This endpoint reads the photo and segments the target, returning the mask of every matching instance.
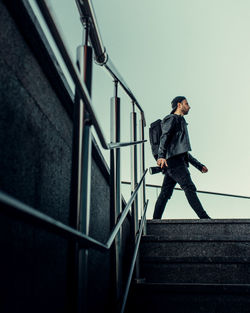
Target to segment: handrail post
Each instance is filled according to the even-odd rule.
[[[77,230],[87,235],[89,234],[90,210],[91,180],[91,156],[92,152],[91,127],[91,122],[89,118],[89,113],[86,111],[84,102],[79,96],[76,89],[74,108],[73,135],[72,178],[71,187],[71,222]],[[88,249],[80,249],[78,245],[75,245],[71,252],[75,261],[73,276],[74,276],[74,285],[75,295],[71,301],[73,302],[75,312],[80,313],[87,311],[87,293],[88,271]],[[88,46],[89,26],[89,20],[86,18],[83,42],[84,44],[79,46],[77,49],[77,66],[82,79],[86,86],[91,96],[92,63],[92,48]]]
[[[120,148],[110,150],[110,179],[111,183],[110,196],[110,226],[112,230],[114,227],[121,212],[121,191],[120,160]],[[120,297],[121,293],[121,276],[122,274],[121,267],[122,269],[121,248],[122,230],[121,228],[115,239],[112,249],[112,260],[113,264],[112,269],[113,271],[112,276],[113,285],[115,290],[111,291],[113,296],[116,303]],[[114,79],[114,97],[111,98],[110,117],[110,139],[111,143],[120,142],[120,99],[118,96],[118,81]]]
[[[143,142],[141,145],[140,143],[140,177],[145,171],[145,147]],[[145,205],[146,199],[146,185],[145,180],[144,178],[143,185],[141,191],[141,220],[142,222],[143,210]],[[143,112],[141,112],[140,127],[140,131],[139,136],[140,134],[140,140],[144,140],[144,128],[146,125],[145,118]],[[143,229],[143,235],[146,235],[146,218],[145,221]]]
[[[136,187],[138,182],[137,167],[137,146],[135,145],[131,147],[131,193],[134,191]],[[132,217],[132,232],[134,243],[135,243],[136,236],[138,229],[138,198],[137,195],[131,207]],[[135,105],[133,100],[132,104],[133,106],[133,110],[131,113],[131,118],[130,122],[131,124],[130,128],[131,132],[131,141],[136,141],[137,139],[137,115],[135,111]],[[139,264],[138,259],[136,264],[135,271],[135,277],[138,278],[139,276]]]
[[[82,100],[80,100],[80,106],[82,111],[80,116],[78,117],[83,126],[82,141],[82,176],[81,189],[79,190],[82,204],[82,214],[80,211],[79,222],[79,228],[83,233],[88,234],[89,232],[90,206],[90,198],[91,176],[91,150],[92,146],[91,141],[91,123],[90,118],[88,112],[84,108],[84,104]],[[85,35],[85,44],[78,46],[77,51],[77,64],[81,75],[90,95],[91,95],[92,66],[92,48],[88,44],[89,21],[86,18]]]

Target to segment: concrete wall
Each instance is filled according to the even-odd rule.
[[[69,221],[69,205],[70,187],[72,122],[64,110],[32,54],[13,23],[4,5],[0,1],[0,148],[0,189],[21,201],[65,223]],[[66,306],[67,296],[67,276],[62,274],[67,272],[67,241],[50,234],[40,229],[12,220],[1,215],[0,224],[0,235],[3,248],[1,261],[1,291],[0,312],[41,312],[46,311],[49,305],[55,312],[62,312]]]
[[[0,190],[5,192],[38,210],[69,225],[70,189],[72,145],[72,102],[69,97],[59,97],[68,90],[57,87],[63,82],[56,83],[56,75],[50,67],[48,76],[48,65],[51,60],[44,57],[46,53],[42,46],[47,42],[44,37],[42,44],[27,20],[20,1],[8,1],[0,0]],[[4,216],[0,210],[0,246],[1,250],[0,267],[0,312],[4,313],[31,312],[70,312],[67,306],[69,292],[68,287],[68,241],[46,231]],[[105,164],[101,164],[101,157],[94,148],[94,156],[92,164],[92,183],[90,235],[103,242],[107,239],[110,232],[109,209],[109,191],[108,176],[104,172]],[[101,253],[94,251],[90,251],[89,282],[89,312],[103,312],[108,303],[110,280],[110,253]],[[128,220],[125,227],[124,247],[130,238],[126,235],[130,228]],[[33,46],[32,50],[32,39],[40,49]]]

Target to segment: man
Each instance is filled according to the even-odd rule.
[[[158,158],[157,163],[161,168],[165,168],[165,175],[160,194],[156,202],[153,217],[155,219],[161,219],[163,212],[169,198],[171,198],[176,183],[178,183],[184,191],[187,199],[189,203],[200,219],[210,218],[204,210],[196,194],[196,188],[192,180],[188,168],[189,162],[203,173],[205,173],[209,170],[205,166],[196,160],[189,152],[191,149],[186,122],[184,116],[188,114],[190,107],[186,98],[181,96],[173,98],[172,105],[172,112],[164,118],[161,125],[162,131],[158,153]]]

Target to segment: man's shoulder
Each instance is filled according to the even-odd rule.
[[[178,115],[174,114],[169,114],[162,119],[162,123],[170,122],[174,121],[178,119]]]

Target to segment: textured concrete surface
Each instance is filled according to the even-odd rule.
[[[72,123],[59,101],[49,83],[10,17],[2,2],[0,2],[0,147],[0,189],[38,210],[68,224],[69,214],[69,208],[71,159]],[[62,312],[66,309],[67,295],[67,241],[40,229],[36,229],[29,225],[13,220],[1,215],[0,224],[2,255],[0,260],[1,276],[1,291],[0,312],[44,312],[49,308],[55,312]]]
[[[236,286],[200,285],[182,285],[150,284],[137,284],[132,291],[135,296],[134,298],[130,298],[126,312],[129,313],[139,312],[152,313],[203,313],[249,313],[250,297],[250,290],[244,286]]]
[[[238,236],[246,235],[250,234],[250,219],[212,219],[210,220],[147,220],[147,235],[170,236],[183,236],[206,235],[209,237],[218,235],[221,236],[233,236],[235,239]]]
[[[213,284],[211,283],[220,284],[250,284],[250,269],[249,262],[235,263],[215,263],[209,260],[198,263],[197,261],[191,262],[189,259],[186,263],[184,258],[179,262],[174,263],[170,261],[160,262],[156,260],[149,262],[144,261],[141,268],[142,275],[146,280],[147,282],[164,283],[194,283]]]
[[[6,192],[27,204],[64,222],[68,222],[68,212],[70,189],[69,190],[71,165],[72,124],[44,75],[21,36],[17,31],[14,23],[10,23],[8,13],[1,3],[0,18],[0,77],[1,81],[0,88],[0,143],[1,147],[0,152],[1,163],[0,168],[0,189]]]
[[[143,237],[140,252],[141,278],[145,280],[140,283],[134,284],[130,294],[127,312],[135,312],[139,310],[145,312],[178,312],[194,313],[198,312],[217,313],[228,313],[249,312],[250,277],[249,220],[166,220],[160,221],[154,220],[147,223],[147,229],[148,235]]]
[[[207,240],[204,238],[200,238],[196,240],[192,239],[179,240],[164,238],[166,237],[158,237],[147,240],[143,240],[140,251],[143,256],[176,256],[180,257],[184,256],[197,257],[205,256],[208,257],[231,256],[237,256],[239,257],[250,256],[250,240],[246,241],[220,240],[217,238],[213,240]]]

